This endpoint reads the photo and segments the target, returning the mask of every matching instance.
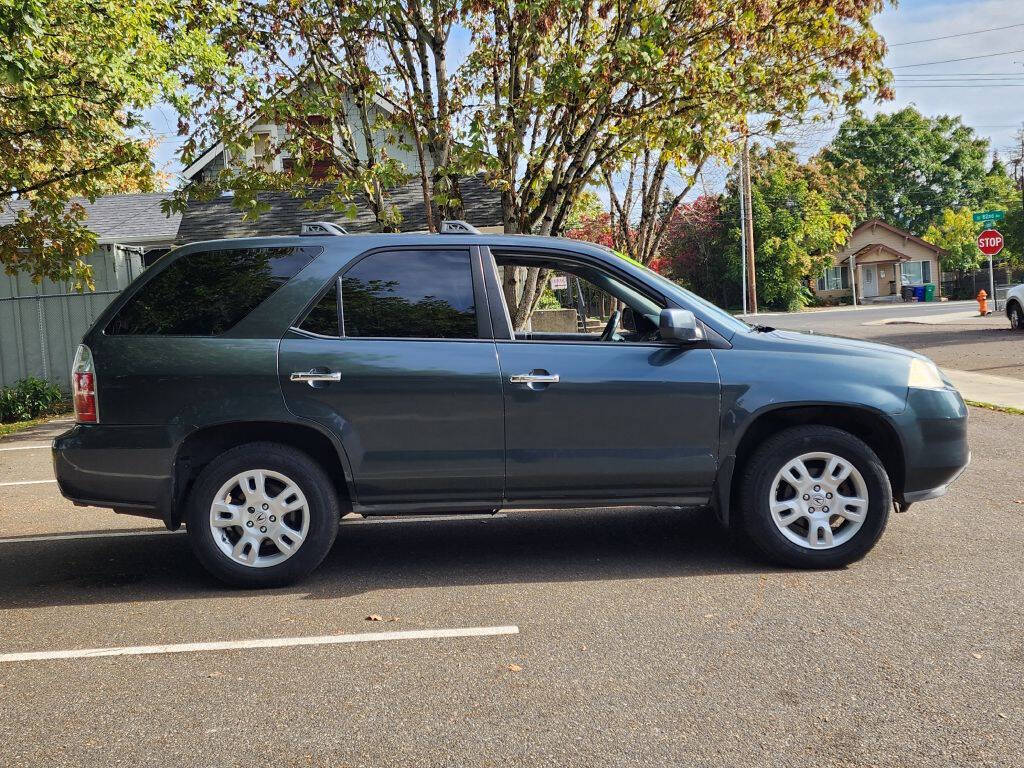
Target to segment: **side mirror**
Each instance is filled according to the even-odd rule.
[[[673,340],[683,343],[693,343],[704,340],[704,334],[702,329],[699,325],[692,311],[674,308],[666,308],[661,310],[659,322],[660,335],[663,341]]]

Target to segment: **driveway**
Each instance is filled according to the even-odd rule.
[[[973,463],[948,496],[894,516],[878,547],[863,561],[838,572],[798,572],[771,568],[742,554],[703,512],[640,508],[519,513],[481,520],[345,525],[324,565],[299,587],[263,592],[224,589],[209,579],[192,558],[184,535],[137,530],[148,521],[70,506],[49,482],[5,487],[0,503],[0,654],[169,645],[184,652],[0,662],[0,762],[13,766],[573,766],[1016,766],[1024,764],[1024,571],[1024,494],[1019,451],[1007,449],[1024,424],[1022,417],[971,409]],[[240,642],[507,627],[505,634],[332,644],[243,648]],[[5,482],[53,479],[45,448],[1,452]],[[214,641],[233,643],[233,651],[194,645]]]

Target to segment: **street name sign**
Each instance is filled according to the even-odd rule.
[[[972,218],[975,223],[982,223],[986,222],[999,221],[1005,219],[1005,211],[1001,210],[992,210],[990,211],[978,212],[974,213]]]

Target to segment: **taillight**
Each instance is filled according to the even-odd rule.
[[[76,352],[72,372],[72,392],[76,421],[82,423],[93,423],[98,422],[98,411],[96,395],[96,373],[91,350],[85,345],[79,345]]]

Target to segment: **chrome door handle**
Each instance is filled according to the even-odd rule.
[[[292,382],[308,382],[311,386],[315,383],[324,382],[337,382],[341,380],[341,376],[340,372],[335,372],[319,371],[315,370],[292,372],[289,377]]]
[[[509,376],[509,382],[517,384],[551,384],[559,382],[559,374],[537,374],[529,373],[527,374],[518,374]]]

